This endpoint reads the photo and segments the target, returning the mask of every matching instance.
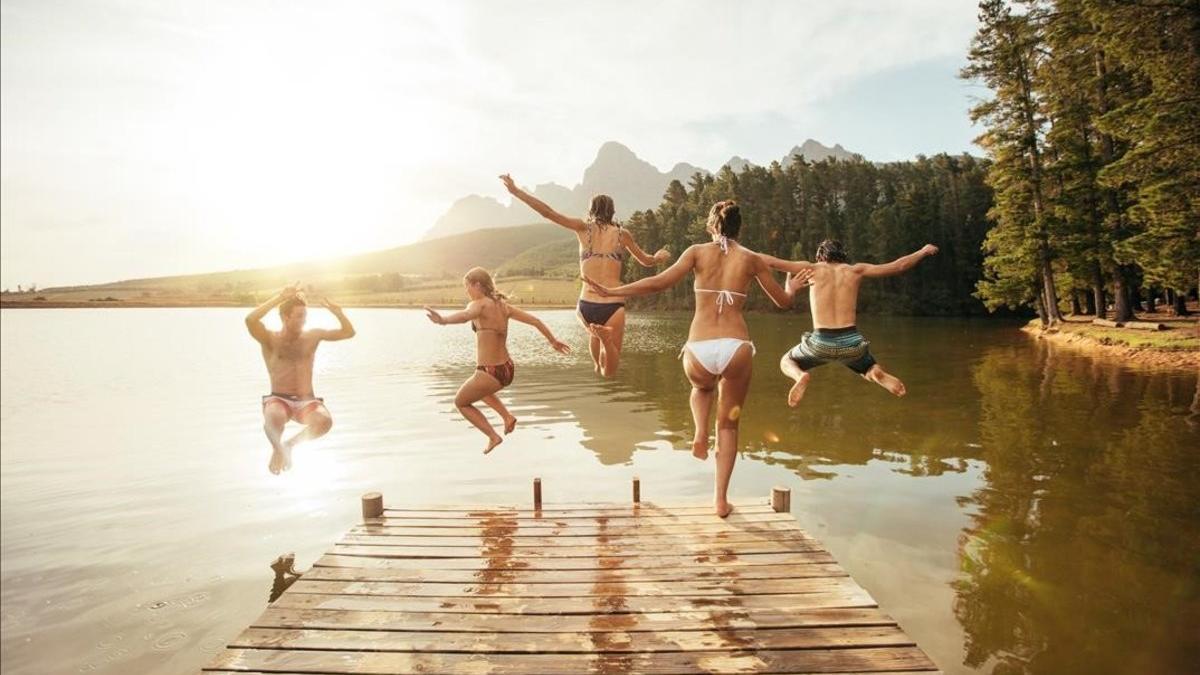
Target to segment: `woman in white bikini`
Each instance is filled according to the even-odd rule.
[[[573,231],[579,240],[580,272],[606,284],[615,285],[620,283],[623,264],[627,252],[646,268],[670,260],[670,254],[664,247],[651,256],[640,248],[628,230],[624,229],[614,219],[615,211],[613,199],[606,195],[593,196],[587,219],[572,218],[559,213],[543,202],[516,186],[511,177],[507,174],[499,176],[509,192],[548,220]],[[589,348],[595,371],[605,377],[614,377],[618,369],[626,318],[623,302],[602,298],[584,284],[578,302],[578,318],[590,335]]]
[[[507,302],[504,294],[496,290],[491,276],[485,269],[477,267],[470,270],[463,279],[469,302],[463,311],[444,316],[428,306],[424,307],[430,320],[439,325],[456,324],[470,322],[477,341],[477,366],[475,372],[456,392],[455,405],[462,415],[488,437],[489,441],[484,451],[485,455],[503,441],[474,403],[481,401],[499,414],[503,420],[505,435],[511,433],[518,422],[495,394],[511,383],[515,374],[515,367],[506,346],[508,322],[511,319],[534,326],[545,336],[553,349],[564,354],[569,353],[570,347],[556,338],[540,319]]]
[[[658,275],[611,289],[585,276],[585,280],[599,295],[624,297],[660,292],[677,284],[690,270],[695,272],[696,307],[688,338],[681,352],[684,371],[692,386],[690,402],[695,424],[693,455],[702,460],[708,457],[710,411],[716,389],[718,411],[716,425],[717,444],[715,506],[717,515],[724,518],[733,510],[726,497],[738,445],[738,426],[752,374],[752,358],[755,352],[742,311],[746,294],[752,281],[756,281],[778,307],[785,308],[791,306],[792,296],[773,278],[764,258],[737,243],[741,222],[739,206],[731,200],[716,203],[710,211],[707,226],[712,242],[690,246],[672,266]]]

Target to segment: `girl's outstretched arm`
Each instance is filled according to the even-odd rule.
[[[436,324],[441,325],[466,323],[480,316],[482,308],[482,301],[475,300],[470,302],[464,310],[445,316],[428,306],[423,307],[429,320]]]
[[[570,346],[558,340],[544,323],[537,317],[513,305],[507,305],[510,318],[532,326],[539,330],[555,350],[561,353],[565,354],[570,352]]]
[[[695,266],[695,245],[685,250],[673,265],[657,275],[620,286],[609,288],[598,283],[584,275],[584,281],[601,296],[633,296],[660,292],[675,285],[685,277]]]
[[[509,193],[532,208],[537,213],[548,220],[566,228],[577,232],[586,230],[587,224],[577,218],[572,218],[559,213],[545,203],[516,186],[512,178],[508,174],[504,174],[499,177]]]
[[[622,229],[620,232],[620,242],[641,265],[645,267],[652,267],[663,262],[667,262],[670,258],[670,251],[664,247],[659,250],[652,256],[648,254],[637,244],[632,235],[628,230]]]

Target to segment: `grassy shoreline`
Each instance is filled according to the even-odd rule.
[[[1200,323],[1194,318],[1169,316],[1161,314],[1148,314],[1138,318],[1148,321],[1165,324],[1168,328],[1162,331],[1154,331],[1107,327],[1093,324],[1090,317],[1068,317],[1056,330],[1044,330],[1038,320],[1034,320],[1022,327],[1022,331],[1039,339],[1098,357],[1122,361],[1127,364],[1146,367],[1200,371]]]

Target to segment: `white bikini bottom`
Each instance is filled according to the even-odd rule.
[[[681,358],[684,350],[688,351],[706,370],[715,375],[721,375],[742,345],[750,345],[752,357],[756,352],[753,342],[736,338],[718,338],[712,339],[686,342],[680,353]]]

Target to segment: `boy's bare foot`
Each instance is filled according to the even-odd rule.
[[[282,471],[287,460],[286,456],[282,447],[282,443],[272,443],[273,451],[269,463],[269,470],[273,475],[277,475]]]
[[[483,454],[487,454],[491,452],[494,448],[503,442],[503,438],[499,435],[495,435],[490,438],[489,443],[483,452]]]
[[[692,455],[699,460],[706,460],[709,454],[708,449],[708,438],[704,437],[703,439],[698,438],[693,441],[692,448]]]
[[[734,509],[733,505],[726,502],[717,502],[716,507],[716,514],[723,519],[727,517]]]
[[[510,434],[515,428],[517,424],[518,420],[514,416],[504,420],[504,431],[505,435]]]
[[[906,388],[902,381],[885,371],[880,365],[876,365],[871,368],[866,375],[868,379],[878,384],[897,397],[903,397],[906,393]]]
[[[800,377],[796,379],[795,383],[788,393],[787,402],[790,407],[796,407],[804,395],[811,379],[811,373],[807,372],[803,372]]]
[[[282,442],[283,460],[282,470],[285,471],[289,470],[292,466],[292,453],[297,442],[295,438]]]

